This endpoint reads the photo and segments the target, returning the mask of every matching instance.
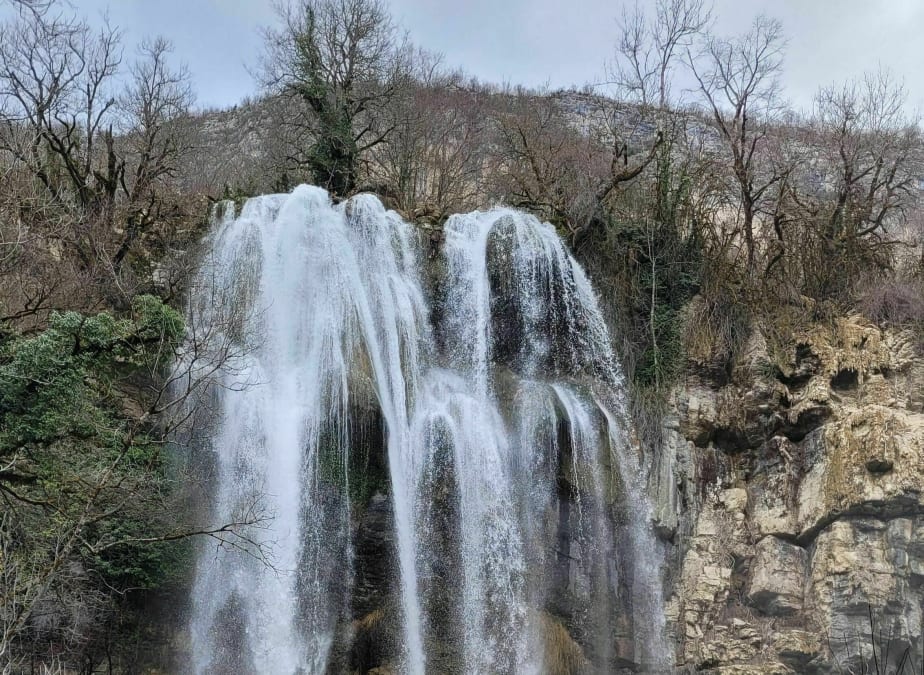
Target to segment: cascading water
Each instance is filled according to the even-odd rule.
[[[628,441],[621,379],[592,287],[552,228],[530,216],[506,208],[451,217],[445,225],[442,251],[426,263],[416,230],[370,195],[360,195],[335,206],[321,189],[301,186],[291,194],[251,198],[236,219],[229,211],[217,225],[190,297],[190,311],[240,352],[241,365],[216,392],[209,442],[215,459],[214,519],[233,523],[245,506],[260,503],[272,517],[267,526],[253,528],[246,538],[271,552],[270,565],[233,548],[203,549],[198,566],[191,626],[194,673],[287,673],[364,672],[367,657],[357,645],[363,632],[377,626],[381,656],[397,672],[517,673],[610,671],[628,663],[657,672],[666,668],[656,543],[652,537],[641,469]],[[354,599],[360,585],[357,525],[382,497],[389,503],[388,554],[372,564],[395,570],[390,585],[381,583],[373,612]],[[634,648],[629,655],[616,637],[627,609]]]

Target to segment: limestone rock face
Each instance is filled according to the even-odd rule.
[[[809,575],[810,601],[815,619],[822,633],[832,635],[869,635],[872,627],[878,645],[890,640],[889,651],[900,655],[910,648],[918,663],[922,633],[922,610],[924,606],[924,515],[911,518],[862,518],[835,521],[816,538]],[[860,666],[856,645],[833,639],[831,649],[840,663]],[[872,640],[867,639],[860,649],[867,658],[871,656]]]
[[[790,544],[771,535],[760,540],[754,548],[755,553],[751,568],[747,597],[747,603],[765,615],[788,616],[803,610],[803,596],[805,581],[806,551],[797,545]]]
[[[878,328],[856,315],[799,334],[789,355],[769,357],[764,339],[757,334],[721,383],[699,373],[674,392],[671,413],[664,424],[660,474],[652,485],[657,525],[663,537],[673,542],[676,556],[668,582],[672,594],[667,615],[679,667],[717,673],[811,673],[858,672],[872,665],[874,648],[884,672],[891,672],[906,650],[915,664],[922,661],[924,594],[924,366],[910,334]]]

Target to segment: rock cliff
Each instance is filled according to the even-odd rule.
[[[924,601],[924,373],[911,333],[880,329],[856,315],[802,331],[782,356],[770,357],[765,339],[757,332],[721,383],[703,367],[675,389],[664,427],[663,458],[654,477],[659,532],[674,542],[676,558],[669,567],[668,620],[677,646],[676,661],[681,668],[719,673],[862,672],[866,663],[891,673],[896,666],[922,663],[922,608]]]

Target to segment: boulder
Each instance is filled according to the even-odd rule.
[[[751,576],[747,596],[748,604],[763,614],[775,616],[784,616],[791,615],[802,610],[805,580],[805,572],[807,555],[804,549],[773,536],[769,536],[762,539],[756,546],[756,554],[751,566]]]

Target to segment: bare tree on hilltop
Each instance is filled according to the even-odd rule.
[[[266,49],[261,76],[266,89],[300,102],[304,106],[303,115],[288,121],[295,142],[287,158],[289,166],[298,172],[306,172],[314,181],[340,196],[346,196],[356,188],[359,164],[363,153],[384,142],[393,128],[382,124],[384,105],[393,97],[407,67],[408,50],[384,3],[379,0],[299,0],[293,4],[279,5],[279,14],[283,24],[280,30],[265,30]]]
[[[768,191],[780,181],[781,176],[766,159],[764,152],[772,125],[777,121],[782,105],[779,79],[785,43],[780,22],[765,16],[758,16],[747,34],[731,39],[708,37],[697,57],[689,56],[689,64],[698,83],[701,96],[718,129],[722,142],[731,156],[733,180],[739,194],[741,211],[741,223],[746,250],[748,270],[753,270],[756,261],[755,218]]]
[[[11,215],[0,224],[0,246],[17,244],[18,255],[47,255],[50,250],[58,268],[53,275],[39,263],[0,269],[0,275],[11,274],[0,302],[7,306],[0,317],[42,316],[49,307],[75,307],[73,292],[78,287],[91,308],[105,293],[113,302],[117,296],[129,297],[132,280],[123,273],[123,263],[143,235],[178,218],[180,199],[170,184],[190,146],[189,113],[193,100],[187,70],[169,65],[170,43],[161,38],[144,42],[130,63],[125,64],[119,30],[106,24],[95,30],[84,21],[67,15],[38,10],[25,12],[0,27],[0,158],[9,162],[0,196],[0,211],[7,209]]]

